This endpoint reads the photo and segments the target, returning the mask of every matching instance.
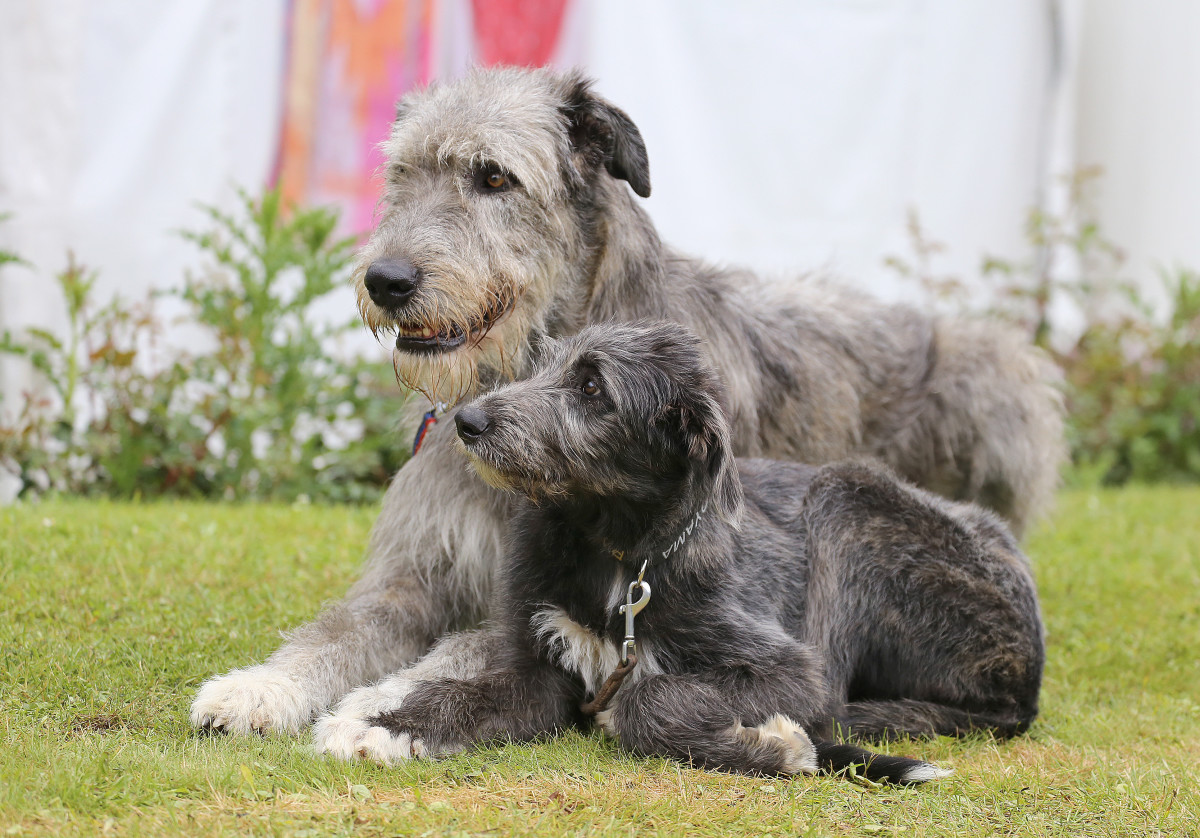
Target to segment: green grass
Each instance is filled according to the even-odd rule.
[[[304,621],[353,580],[374,510],[65,501],[0,510],[0,834],[495,835],[519,834],[1104,835],[1200,835],[1200,689],[1200,489],[1133,488],[1109,492],[1071,491],[1027,546],[1037,568],[1048,632],[1048,663],[1040,718],[1029,735],[1010,742],[937,740],[892,746],[957,769],[952,778],[918,789],[869,789],[834,778],[753,779],[687,769],[665,761],[628,758],[600,736],[571,735],[537,746],[496,747],[448,760],[389,769],[337,763],[312,755],[305,739],[229,739],[197,737],[186,724],[186,710],[197,685],[209,675],[260,658],[278,644],[278,629]]]

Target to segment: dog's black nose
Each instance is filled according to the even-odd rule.
[[[371,299],[377,306],[387,309],[397,309],[406,304],[416,291],[420,280],[420,273],[409,261],[402,259],[381,259],[372,263],[368,268],[365,275],[365,285]]]
[[[492,425],[490,418],[486,412],[479,407],[468,406],[459,410],[454,417],[458,434],[464,443],[470,443],[476,441],[486,433]]]

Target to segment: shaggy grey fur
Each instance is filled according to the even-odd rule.
[[[378,333],[396,333],[395,366],[402,380],[438,399],[452,403],[526,374],[545,337],[571,335],[590,323],[652,318],[682,323],[705,340],[705,352],[723,379],[735,453],[822,464],[852,454],[878,456],[908,480],[949,497],[978,500],[1006,515],[1018,531],[1049,503],[1063,451],[1060,407],[1052,365],[1010,331],[994,324],[939,320],[810,278],[770,288],[746,272],[718,269],[664,245],[633,193],[649,194],[649,170],[643,141],[629,116],[593,94],[579,75],[509,69],[482,72],[407,97],[387,143],[387,188],[381,222],[362,252],[356,283],[364,320]],[[446,631],[475,624],[481,619],[511,508],[511,500],[481,483],[449,448],[454,429],[443,421],[430,430],[423,447],[393,480],[371,539],[367,569],[344,601],[296,632],[267,662],[207,681],[191,707],[195,726],[233,732],[296,731],[354,688],[374,681],[419,657]],[[345,705],[359,710],[318,730],[318,746],[352,756],[355,749],[332,728],[361,729],[361,708],[393,701],[408,689],[403,679],[377,684]]]
[[[499,388],[458,411],[458,433],[472,464],[487,483],[524,495],[499,579],[487,660],[476,675],[419,679],[401,706],[367,720],[378,743],[390,734],[393,747],[373,754],[391,761],[416,754],[437,756],[497,737],[527,740],[580,722],[579,706],[616,660],[626,624],[614,606],[643,568],[653,593],[637,621],[637,665],[600,721],[634,752],[751,773],[792,773],[859,764],[870,779],[914,782],[938,776],[928,763],[877,755],[830,741],[836,727],[867,737],[992,732],[1005,737],[1025,730],[1035,717],[1043,663],[1043,633],[1029,564],[1001,520],[976,506],[949,502],[897,480],[880,466],[838,463],[820,468],[760,459],[734,461],[719,381],[692,336],[676,324],[598,325],[547,348],[545,363],[528,379]]]

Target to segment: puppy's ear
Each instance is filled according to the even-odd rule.
[[[743,491],[733,452],[730,430],[719,402],[710,394],[701,390],[689,394],[676,406],[689,456],[697,465],[702,483],[709,496],[709,503],[719,518],[739,530],[743,506]]]
[[[644,142],[638,129],[625,112],[590,92],[590,81],[577,74],[571,74],[562,110],[566,117],[572,145],[596,165],[602,164],[613,177],[627,181],[636,193],[645,199],[651,192],[648,158]]]

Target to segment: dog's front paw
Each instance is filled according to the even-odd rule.
[[[242,734],[277,732],[295,734],[312,720],[312,701],[300,683],[273,673],[265,667],[252,667],[213,678],[203,684],[191,707],[190,720],[194,727],[207,731]]]
[[[325,753],[343,760],[365,759],[385,765],[392,765],[403,761],[429,756],[422,739],[406,732],[394,733],[382,727],[372,725],[364,719],[348,715],[328,715],[318,720],[314,726],[314,746],[318,753]]]
[[[782,745],[781,754],[783,760],[779,770],[784,774],[815,773],[818,769],[816,750],[803,727],[784,715],[777,714],[758,726],[751,728],[736,727],[735,733],[745,742],[756,745],[766,742],[775,742]]]
[[[783,742],[786,754],[785,773],[815,773],[818,768],[816,750],[803,727],[784,715],[780,714],[773,717],[758,729],[765,735],[775,737]]]

